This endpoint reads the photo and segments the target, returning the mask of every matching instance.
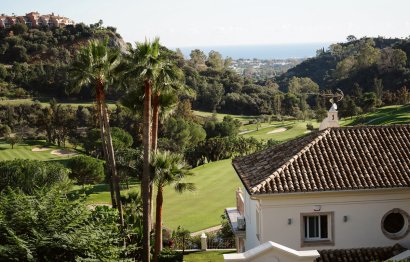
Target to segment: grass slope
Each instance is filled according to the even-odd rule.
[[[363,123],[367,125],[379,125],[402,124],[406,124],[410,123],[410,104],[402,105],[386,106],[378,109],[374,112],[366,114],[361,118],[355,118],[357,119],[351,123],[354,125]]]
[[[190,177],[187,181],[195,183],[197,190],[193,192],[188,192],[181,194],[176,193],[170,187],[166,188],[164,195],[164,223],[165,227],[176,228],[180,225],[193,232],[220,224],[221,220],[220,215],[222,215],[226,207],[231,207],[236,205],[235,200],[235,190],[242,185],[231,164],[231,159],[206,164],[193,169],[195,176]]]
[[[175,229],[180,226],[193,232],[220,224],[221,219],[220,217],[223,213],[225,208],[235,206],[235,191],[241,184],[231,164],[231,159],[206,164],[193,169],[194,175],[185,181],[195,183],[197,190],[193,192],[185,192],[182,194],[176,193],[171,186],[165,188],[164,193],[163,216],[163,222],[164,226],[171,229]],[[106,204],[110,203],[110,196],[107,185],[101,184],[89,189],[91,193],[87,199],[87,203],[92,204]],[[129,190],[123,190],[121,194],[126,194],[130,191],[134,191],[139,192],[140,189],[139,184],[132,184]],[[82,188],[77,186],[72,190],[79,190]]]

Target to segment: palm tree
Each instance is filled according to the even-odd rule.
[[[127,61],[124,78],[137,78],[140,84],[135,86],[143,86],[144,91],[143,98],[143,133],[144,157],[143,172],[141,184],[141,190],[143,202],[144,237],[143,244],[143,249],[146,254],[143,257],[143,261],[149,261],[149,232],[151,228],[152,194],[153,190],[150,172],[151,152],[155,152],[157,147],[158,133],[159,111],[161,103],[167,101],[162,106],[169,105],[170,98],[175,97],[171,90],[177,90],[181,85],[182,71],[169,61],[167,54],[160,49],[159,38],[156,38],[151,42],[147,40],[143,43],[137,43],[135,49],[130,49]],[[139,90],[132,90],[127,90],[132,97],[139,96]],[[132,105],[134,109],[139,106]],[[129,104],[130,100],[125,102]],[[151,115],[151,107],[153,113]],[[151,95],[154,91],[154,96]],[[162,99],[161,92],[163,93]]]
[[[169,106],[168,99],[173,97],[177,91],[182,90],[185,86],[182,84],[183,74],[182,70],[169,60],[165,52],[160,55],[161,66],[158,71],[158,75],[154,85],[153,108],[153,116],[152,139],[152,150],[155,152],[157,148],[158,134],[159,114],[161,103],[165,106]],[[160,102],[160,96],[165,93],[166,97]]]
[[[150,215],[151,211],[150,186],[151,182],[150,167],[152,146],[151,133],[151,96],[154,82],[157,78],[161,64],[159,58],[159,38],[156,38],[151,42],[147,40],[143,43],[137,43],[135,49],[130,48],[127,58],[127,69],[124,78],[133,77],[131,78],[136,78],[143,83],[144,89],[143,128],[143,144],[144,148],[143,157],[143,172],[141,182],[141,194],[143,202],[143,248],[142,261],[146,262],[150,262],[150,238],[151,222]]]
[[[119,178],[117,172],[111,134],[109,123],[108,113],[105,101],[105,92],[115,79],[115,70],[120,62],[120,57],[119,52],[113,50],[108,47],[108,38],[104,41],[98,40],[92,40],[78,52],[77,58],[73,63],[70,69],[71,76],[74,80],[74,85],[69,92],[79,92],[83,86],[93,85],[96,97],[96,102],[100,128],[102,144],[105,160],[109,167],[111,175],[110,179],[113,185],[115,196],[112,193],[112,199],[113,207],[116,206],[119,212],[120,224],[124,227],[123,212],[120,193]]]
[[[171,153],[168,151],[163,152],[158,152],[153,155],[152,167],[154,175],[154,182],[157,188],[156,205],[155,235],[154,262],[158,261],[158,256],[162,249],[162,217],[163,195],[163,189],[165,186],[172,185],[177,192],[181,193],[187,190],[192,191],[196,189],[193,183],[187,183],[182,181],[188,176],[194,175],[189,171],[189,167],[180,154]]]

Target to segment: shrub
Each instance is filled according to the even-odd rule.
[[[182,262],[183,260],[183,254],[180,252],[175,251],[170,249],[163,249],[158,258],[159,258],[158,261],[161,262]]]
[[[76,179],[77,183],[81,185],[88,184],[95,184],[100,182],[104,180],[104,171],[103,162],[94,158],[87,156],[77,156],[70,159],[68,163],[68,167],[72,170],[70,177]]]
[[[310,131],[314,130],[313,124],[309,123],[308,122],[306,126],[307,130],[312,130]]]
[[[28,194],[32,194],[36,189],[49,188],[56,186],[62,189],[67,189],[70,185],[70,181],[68,178],[68,171],[62,164],[56,163],[33,160],[9,160],[0,162],[0,192],[9,187],[13,189],[19,189]]]
[[[26,195],[17,190],[5,190],[0,197],[0,261],[120,261],[120,234],[117,223],[117,210],[106,207],[97,207],[92,213],[83,203],[76,201],[69,201],[59,190],[37,191],[31,196]]]

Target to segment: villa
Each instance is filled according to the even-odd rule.
[[[353,261],[387,260],[399,254],[400,259],[410,258],[410,228],[410,125],[338,127],[336,106],[332,106],[319,131],[247,156],[234,159],[233,165],[244,187],[237,190],[237,207],[225,209],[236,237],[237,251],[246,253],[225,255],[225,261],[313,261]]]
[[[15,24],[26,24],[29,28],[44,27],[42,26],[51,27],[63,27],[69,25],[75,25],[74,21],[66,17],[59,16],[53,13],[45,15],[42,15],[37,12],[31,12],[23,16],[16,16],[14,15],[10,16],[3,14],[0,15],[0,28],[9,28]]]

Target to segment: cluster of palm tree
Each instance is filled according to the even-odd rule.
[[[143,98],[143,170],[141,180],[141,193],[143,205],[143,261],[150,261],[150,232],[152,228],[151,218],[153,189],[155,183],[157,190],[154,262],[162,249],[162,220],[163,186],[173,184],[178,192],[185,190],[195,190],[193,185],[182,181],[185,176],[190,174],[188,167],[181,156],[168,152],[157,152],[159,112],[168,106],[170,102],[175,101],[176,93],[184,88],[182,71],[171,61],[167,51],[162,49],[159,43],[159,39],[155,38],[152,42],[147,40],[143,43],[137,43],[135,48],[130,47],[127,54],[122,54],[117,50],[111,49],[108,45],[108,40],[91,40],[88,45],[82,48],[72,66],[71,73],[76,83],[70,91],[78,91],[83,87],[92,86],[95,94],[103,151],[108,168],[112,205],[118,209],[120,225],[124,226],[123,210],[121,202],[120,187],[110,129],[108,112],[105,99],[105,95],[108,89],[121,86],[128,95],[126,100],[134,99],[133,106],[139,108]]]

